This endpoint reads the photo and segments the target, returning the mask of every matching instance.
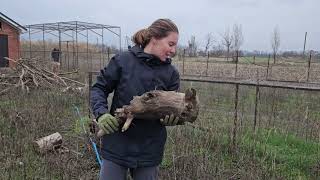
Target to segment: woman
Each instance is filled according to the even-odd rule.
[[[100,179],[115,180],[119,180],[126,179],[128,168],[134,180],[153,180],[158,179],[158,166],[161,162],[163,157],[164,147],[167,135],[165,126],[177,124],[178,119],[173,116],[166,116],[163,120],[156,119],[149,121],[144,121],[140,119],[134,119],[129,129],[125,132],[121,132],[117,120],[113,117],[115,109],[129,104],[133,97],[141,95],[146,92],[153,90],[175,91],[179,89],[180,83],[179,73],[171,63],[171,57],[175,54],[178,41],[178,28],[170,19],[158,19],[147,28],[139,31],[133,36],[133,40],[136,45],[125,52],[116,55],[111,59],[109,64],[103,69],[97,79],[97,81],[92,88],[91,99],[91,105],[94,115],[98,121],[98,125],[105,133],[102,140],[103,144],[101,151],[103,161],[100,173]],[[114,92],[110,113],[108,113],[107,97],[112,92]]]

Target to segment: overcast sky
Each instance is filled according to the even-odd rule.
[[[120,26],[123,36],[127,35],[130,36],[139,29],[149,26],[153,21],[159,18],[170,18],[178,25],[180,32],[180,44],[185,45],[192,34],[195,35],[196,39],[200,46],[204,46],[205,37],[210,31],[219,42],[221,36],[228,27],[231,29],[234,23],[241,24],[244,38],[244,43],[241,49],[254,50],[264,50],[269,51],[271,48],[271,35],[274,28],[278,25],[281,41],[280,50],[303,50],[304,33],[308,31],[307,49],[320,50],[320,13],[319,9],[320,5],[320,0],[195,0],[191,1],[185,0],[115,0],[111,1],[105,0],[56,0],[52,1],[40,0],[1,0],[0,5],[0,11],[19,23],[23,25],[41,23],[64,21],[82,21],[110,25]]]

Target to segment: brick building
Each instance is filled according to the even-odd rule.
[[[2,13],[0,11],[0,68],[2,67],[6,67],[10,66],[10,67],[14,66],[12,62],[8,62],[4,57],[8,57],[14,59],[20,58],[19,57],[20,39],[20,35],[23,31],[27,31],[27,29],[22,26]]]

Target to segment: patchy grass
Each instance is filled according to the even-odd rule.
[[[241,139],[242,148],[249,151],[249,147],[253,150],[254,154],[258,159],[261,164],[265,166],[266,169],[275,174],[278,174],[287,179],[308,179],[313,178],[320,177],[319,171],[317,172],[312,170],[318,165],[316,164],[320,162],[320,143],[313,141],[307,141],[292,134],[284,134],[280,133],[277,129],[260,129],[256,135],[249,133]]]
[[[260,129],[256,135],[248,130],[238,141],[239,146],[235,153],[230,152],[230,138],[227,133],[223,134],[216,134],[216,132],[204,131],[200,131],[190,127],[184,128],[170,128],[169,137],[166,148],[164,160],[161,165],[162,173],[173,174],[170,179],[185,177],[191,178],[194,177],[200,178],[204,176],[210,179],[232,179],[232,177],[236,179],[253,179],[257,178],[268,179],[316,179],[320,177],[320,171],[319,167],[320,159],[320,143],[312,141],[307,141],[291,134],[283,134],[274,129]],[[205,138],[211,137],[209,140]]]
[[[99,167],[98,169],[92,150],[87,147],[87,139],[83,132],[82,134],[78,124],[79,119],[73,109],[73,105],[79,106],[81,112],[86,112],[86,101],[81,95],[49,91],[33,90],[29,94],[25,94],[17,90],[9,93],[1,98],[2,105],[0,107],[0,126],[1,130],[0,135],[0,179],[80,179],[78,178],[91,179],[97,176]],[[63,137],[63,146],[71,150],[65,153],[51,152],[44,154],[39,154],[34,150],[33,141],[39,138],[53,133],[58,131]]]
[[[160,179],[253,179],[315,179],[319,178],[320,160],[320,151],[317,124],[319,120],[318,92],[309,93],[297,91],[260,89],[261,95],[258,105],[257,126],[257,134],[252,133],[255,95],[255,89],[251,87],[239,87],[239,98],[236,146],[232,146],[232,135],[234,123],[234,85],[182,82],[182,90],[187,87],[195,87],[200,97],[201,106],[199,118],[193,126],[188,125],[172,127],[168,127],[168,137],[163,161],[160,167]],[[0,179],[97,179],[99,168],[82,128],[81,120],[86,127],[89,121],[87,100],[82,95],[50,91],[32,90],[30,94],[24,94],[19,91],[13,91],[6,95],[1,97],[0,112]],[[36,153],[32,144],[35,139],[48,135],[55,132],[60,132],[64,138],[63,145],[72,151],[62,154],[55,152],[40,154]],[[75,110],[75,105],[80,111],[81,121]]]

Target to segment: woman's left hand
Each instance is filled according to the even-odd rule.
[[[160,120],[161,124],[165,125],[166,126],[173,126],[178,125],[179,119],[179,118],[177,115],[176,117],[172,114],[170,115],[166,115],[165,118],[161,119]]]

